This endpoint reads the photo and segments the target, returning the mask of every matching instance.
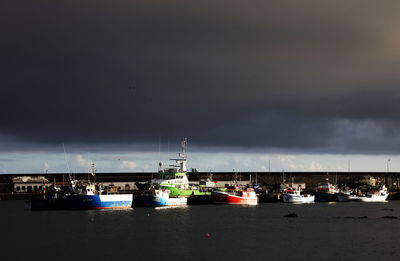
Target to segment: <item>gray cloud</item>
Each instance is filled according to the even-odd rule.
[[[0,29],[3,39],[0,43],[0,133],[3,137],[3,147],[11,148],[23,143],[47,147],[64,142],[78,144],[83,147],[105,144],[111,148],[156,142],[160,136],[175,140],[188,135],[196,146],[209,146],[280,149],[307,151],[379,153],[398,151],[400,141],[397,137],[400,89],[398,40],[394,34],[400,26],[398,19],[399,4],[393,0],[382,3],[360,1],[336,3],[325,1],[304,1],[297,3],[288,3],[268,1],[232,1],[192,3],[185,1],[113,1],[97,1],[53,3],[44,1],[32,2],[3,1],[0,5]]]

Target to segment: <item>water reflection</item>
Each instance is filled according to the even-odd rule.
[[[181,209],[188,208],[188,206],[186,205],[182,206],[167,206],[157,207],[153,208],[156,210],[160,210],[175,209]]]

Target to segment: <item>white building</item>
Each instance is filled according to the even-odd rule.
[[[42,191],[45,184],[46,188],[47,188],[52,184],[47,182],[49,181],[43,176],[32,177],[30,176],[21,176],[13,178],[13,184],[14,192],[17,193],[29,193]]]

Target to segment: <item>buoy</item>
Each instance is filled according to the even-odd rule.
[[[208,234],[207,232],[206,237],[209,238],[210,236],[209,232]]]
[[[297,218],[298,216],[299,215],[295,213],[291,213],[284,216],[286,218]]]

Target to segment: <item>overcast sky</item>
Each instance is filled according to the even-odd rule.
[[[114,155],[118,153],[131,153],[131,169],[145,169],[145,161],[136,156],[143,152],[158,152],[159,144],[162,152],[167,152],[168,145],[176,147],[181,137],[188,137],[192,152],[202,155],[215,165],[230,153],[246,158],[254,153],[272,158],[278,155],[314,155],[303,167],[321,159],[322,155],[330,155],[332,161],[341,161],[346,170],[347,158],[381,157],[383,167],[387,157],[395,158],[400,150],[400,18],[400,3],[396,1],[199,1],[12,1],[0,1],[0,163],[6,171],[33,171],[43,165],[49,152],[62,154],[62,142],[73,155]],[[230,170],[236,166],[232,163],[215,169]],[[27,155],[36,160],[25,161]],[[369,161],[366,168],[374,168]],[[147,156],[156,162],[157,157]],[[259,163],[265,166],[265,158]],[[203,163],[198,169],[206,169]]]

